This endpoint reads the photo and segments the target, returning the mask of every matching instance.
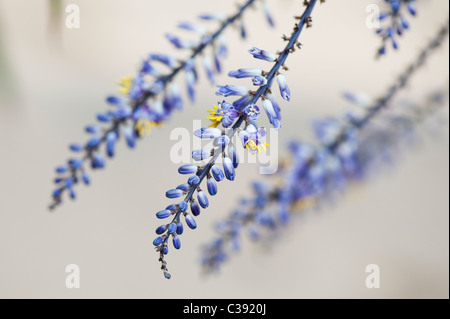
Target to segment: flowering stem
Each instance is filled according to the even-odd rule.
[[[97,145],[87,145],[84,149],[84,155],[81,159],[81,164],[79,168],[69,167],[69,176],[61,180],[61,184],[56,191],[57,196],[53,195],[53,202],[48,206],[51,211],[61,203],[61,197],[64,190],[66,190],[65,181],[70,178],[77,181],[77,173],[84,170],[84,163],[93,158],[94,154],[102,145],[106,143],[107,137],[109,133],[115,133],[119,131],[120,127],[133,117],[146,102],[150,98],[159,94],[162,90],[155,92],[151,90],[146,90],[137,98],[130,101],[132,113],[129,116],[120,118],[114,119],[110,127],[103,130],[100,141]],[[222,23],[219,29],[209,36],[196,47],[188,58],[181,62],[179,66],[173,69],[169,74],[162,76],[158,79],[162,89],[166,88],[170,82],[198,56],[202,54],[209,46],[215,43],[215,42],[224,31],[238,19],[242,17],[243,13],[253,4],[259,0],[248,0],[245,4],[240,7],[237,12]]]
[[[295,25],[294,31],[286,47],[280,55],[279,59],[267,75],[267,79],[268,83],[257,90],[252,100],[249,104],[255,104],[266,91],[271,88],[271,84],[277,73],[283,66],[288,58],[289,54],[293,53],[295,43],[297,42],[305,24],[309,22],[311,13],[317,1],[317,0],[310,1],[301,18],[299,23]],[[201,180],[197,183],[197,187],[199,186],[207,175],[217,159],[222,153],[217,152],[210,160],[199,176]],[[228,137],[231,139],[247,118],[246,114],[242,113],[228,134]],[[186,196],[185,201],[188,202],[192,197],[196,189],[196,187],[193,187]],[[180,213],[175,217],[176,219]]]
[[[275,64],[266,77],[267,81],[266,85],[260,87],[256,92],[252,93],[254,95],[251,101],[245,106],[254,104],[269,90],[274,79],[278,74],[280,69],[285,68],[285,63],[289,55],[295,51],[295,45],[299,46],[298,41],[300,35],[305,25],[310,26],[311,20],[310,16],[317,0],[313,0],[309,1],[305,1],[306,8],[303,14],[299,19],[299,22],[295,25],[294,30],[290,38],[283,37],[288,43],[277,59]],[[200,186],[205,178],[209,175],[211,170],[217,159],[221,156],[222,152],[215,152],[210,161],[197,172],[198,182],[190,187],[184,199],[186,205],[193,200],[194,193],[199,190]],[[167,270],[166,263],[164,259],[164,248],[167,244],[170,236],[170,230],[167,230],[167,234],[157,240],[154,244],[159,249],[160,255],[160,261],[166,278],[170,278],[170,275]],[[240,115],[227,135],[230,141],[242,124],[250,120],[247,114],[240,109]],[[179,205],[179,207],[170,224],[171,225],[179,221],[181,216],[184,212]]]
[[[227,19],[217,31],[211,35],[208,41],[203,41],[193,52],[190,57],[184,60],[177,68],[173,69],[171,73],[167,75],[162,77],[160,80],[164,88],[174,79],[186,66],[206,49],[209,45],[213,44],[218,37],[232,24],[239,18],[240,18],[247,8],[249,8],[256,0],[248,0],[238,11],[236,14]],[[143,105],[148,98],[154,95],[151,91],[146,91],[140,98],[136,100],[133,106],[133,111],[135,111],[142,105]],[[125,122],[128,118],[124,118],[117,121],[110,129],[106,130],[101,140],[105,142],[106,136],[109,132],[113,132],[117,130],[121,123]],[[97,148],[91,148],[83,159],[89,159],[92,153]]]

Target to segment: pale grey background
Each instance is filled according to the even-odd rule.
[[[171,127],[190,127],[191,120],[204,118],[206,109],[217,100],[210,85],[203,79],[199,88],[199,103],[174,116],[170,122],[140,143],[136,151],[130,151],[121,144],[115,160],[108,162],[107,170],[93,174],[91,188],[79,187],[79,199],[73,203],[68,202],[54,213],[47,212],[54,166],[67,160],[67,143],[86,140],[81,128],[93,120],[95,113],[105,109],[104,96],[116,90],[115,80],[132,73],[139,60],[149,52],[167,52],[171,49],[163,37],[165,31],[174,31],[177,21],[190,20],[199,12],[233,11],[236,1],[202,0],[181,1],[121,0],[73,0],[81,7],[81,30],[66,30],[60,21],[60,32],[49,32],[48,1],[0,0],[2,44],[8,56],[12,90],[0,100],[0,297],[67,298],[97,297],[116,298],[274,298],[339,297],[375,298],[448,297],[449,279],[449,170],[448,133],[431,138],[400,160],[396,166],[367,183],[356,186],[333,207],[295,220],[271,252],[246,241],[242,253],[225,266],[221,274],[208,279],[201,277],[198,263],[199,247],[213,236],[213,223],[227,214],[239,198],[248,191],[249,182],[258,175],[256,166],[246,165],[239,169],[236,183],[223,182],[209,209],[198,218],[199,228],[182,235],[182,250],[169,255],[168,260],[173,279],[168,281],[163,278],[151,243],[158,223],[153,214],[171,201],[164,198],[164,191],[182,182],[169,158]],[[281,143],[292,137],[310,138],[309,122],[314,117],[340,114],[349,105],[339,97],[344,89],[364,91],[373,96],[381,94],[447,18],[449,2],[442,0],[419,1],[419,16],[411,22],[412,28],[400,42],[401,51],[379,61],[373,59],[380,40],[365,25],[367,4],[378,1],[347,0],[330,1],[314,10],[314,27],[302,34],[303,49],[289,60],[291,71],[287,75],[293,94],[292,103],[283,105],[283,128],[280,133]],[[262,65],[245,53],[252,45],[275,51],[283,46],[280,34],[290,32],[293,23],[292,16],[302,11],[299,0],[271,1],[277,24],[276,31],[267,27],[260,11],[252,11],[246,16],[250,41],[239,41],[235,30],[227,31],[231,54],[224,69]],[[427,92],[444,84],[448,78],[448,45],[447,41],[405,90],[401,98],[421,100]],[[381,266],[381,290],[365,289],[365,267],[372,262]],[[81,290],[65,289],[65,266],[73,263],[81,266]]]

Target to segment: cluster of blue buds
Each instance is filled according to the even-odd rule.
[[[210,111],[208,119],[213,123],[208,127],[202,128],[194,132],[195,136],[202,139],[210,139],[214,148],[194,150],[191,155],[195,162],[207,161],[206,164],[190,164],[179,167],[178,172],[183,175],[190,175],[186,183],[166,192],[166,197],[173,199],[183,198],[179,203],[171,205],[156,214],[157,218],[163,219],[170,218],[168,222],[157,228],[156,232],[158,236],[153,243],[160,257],[161,267],[166,278],[170,278],[165,257],[168,253],[170,240],[175,249],[179,249],[181,245],[179,236],[183,233],[183,225],[182,216],[189,228],[194,229],[198,226],[194,218],[200,214],[202,209],[208,208],[209,204],[208,196],[215,196],[218,192],[217,183],[225,179],[234,182],[239,164],[238,154],[232,140],[233,136],[238,133],[243,146],[251,154],[256,154],[267,148],[268,144],[264,141],[266,134],[266,130],[256,124],[261,110],[257,103],[262,98],[261,105],[273,126],[279,129],[280,108],[270,90],[272,83],[276,78],[282,97],[288,101],[292,98],[284,75],[280,73],[281,68],[287,70],[285,63],[287,59],[299,46],[298,40],[303,28],[311,26],[311,13],[318,0],[305,1],[306,8],[302,16],[298,17],[299,22],[295,24],[291,37],[283,37],[287,44],[283,51],[277,55],[253,47],[250,52],[255,58],[274,63],[273,67],[267,72],[260,69],[240,69],[229,73],[230,77],[243,78],[251,78],[254,85],[258,87],[257,91],[252,91],[245,87],[232,85],[218,86],[217,95],[225,97],[232,96],[239,96],[232,104],[225,101],[221,102]],[[201,184],[206,180],[206,188]],[[222,165],[219,167],[219,159]]]
[[[375,31],[382,37],[382,45],[378,52],[379,55],[386,55],[386,47],[389,42],[391,43],[393,48],[396,50],[398,49],[398,43],[396,39],[397,36],[402,36],[405,30],[409,29],[410,25],[406,17],[406,12],[413,16],[417,15],[417,10],[415,4],[416,0],[385,0],[389,5],[389,11],[381,13],[379,17],[379,21],[382,26]]]
[[[406,107],[390,110],[383,115],[381,111],[386,109],[399,91],[407,85],[412,75],[422,66],[433,51],[440,46],[449,33],[448,22],[416,59],[387,91],[385,95],[373,103],[366,95],[346,93],[345,98],[356,104],[357,108],[347,113],[341,118],[329,118],[313,121],[313,129],[318,143],[312,144],[300,142],[291,142],[289,164],[282,164],[273,184],[269,181],[254,183],[254,193],[252,197],[242,199],[238,208],[225,220],[217,224],[218,237],[204,247],[202,255],[202,264],[205,272],[215,272],[240,247],[242,234],[247,233],[251,239],[257,240],[289,223],[293,211],[303,211],[318,207],[323,202],[344,191],[350,183],[367,178],[369,172],[379,167],[379,163],[391,162],[400,142],[410,141],[416,126],[425,118],[429,117],[444,105],[448,105],[448,87],[431,95],[425,107],[410,103]],[[371,121],[376,116],[378,121]],[[279,180],[284,181],[280,186]],[[403,102],[398,106],[405,106]]]
[[[194,61],[200,57],[208,79],[215,84],[215,75],[221,72],[221,60],[226,57],[228,51],[223,33],[228,27],[239,21],[243,22],[243,14],[256,2],[261,0],[247,0],[238,10],[235,14],[229,17],[223,14],[205,14],[198,17],[204,21],[215,21],[219,23],[218,30],[210,34],[203,25],[185,22],[179,23],[178,27],[196,35],[197,40],[186,40],[169,33],[165,36],[176,48],[189,50],[191,53],[187,59],[180,60],[173,55],[151,53],[141,64],[137,74],[133,77],[126,77],[120,81],[120,95],[107,97],[106,102],[112,107],[105,112],[97,114],[97,124],[86,126],[85,131],[91,136],[87,142],[71,144],[69,149],[78,155],[69,159],[65,165],[59,166],[56,170],[57,176],[54,180],[56,187],[52,195],[53,201],[50,206],[50,210],[61,204],[64,193],[68,193],[73,200],[76,196],[74,188],[80,181],[87,185],[91,183],[87,165],[92,169],[101,169],[105,167],[107,157],[114,157],[116,143],[122,135],[130,148],[135,148],[138,139],[151,132],[152,127],[159,126],[169,119],[173,112],[183,110],[184,100],[180,86],[173,81],[177,75],[184,73],[186,80],[187,94],[191,102],[195,102],[195,89],[199,76]],[[266,3],[263,0],[263,9],[270,25],[274,24]],[[163,73],[157,64],[163,65],[165,70],[169,69],[170,73]],[[205,51],[212,47],[212,59]]]

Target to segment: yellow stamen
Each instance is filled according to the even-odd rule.
[[[213,105],[214,110],[208,110],[209,116],[205,118],[209,120],[213,123],[208,127],[215,127],[215,128],[220,124],[223,117],[224,116],[221,116],[217,115],[217,111],[219,108],[215,105]],[[220,112],[218,113],[222,114],[224,113]]]
[[[256,150],[258,152],[256,153],[261,153],[261,149],[263,149],[265,151],[268,149],[266,148],[270,145],[267,143],[262,143],[259,145],[258,146],[254,140],[250,140],[245,146],[247,150],[252,150],[252,151]],[[252,155],[256,155],[255,153],[251,153]]]
[[[315,197],[311,196],[311,197],[304,198],[297,201],[293,206],[294,209],[303,210],[305,210],[313,208],[317,205],[317,200]]]
[[[147,135],[151,133],[151,128],[153,127],[157,127],[162,126],[163,123],[161,122],[159,123],[153,122],[147,119],[139,119],[136,124],[135,127],[135,128],[138,132],[139,136],[142,136]]]
[[[127,76],[129,77],[124,77],[118,82],[119,86],[119,92],[122,94],[126,95],[129,93],[134,80],[135,79],[131,76]]]

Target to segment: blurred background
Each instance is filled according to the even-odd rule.
[[[152,242],[158,222],[154,214],[171,202],[164,197],[165,191],[181,183],[176,164],[170,162],[170,131],[175,127],[192,128],[192,119],[204,119],[206,109],[218,101],[213,88],[202,75],[198,103],[173,116],[171,121],[140,142],[136,150],[130,151],[120,142],[115,160],[108,161],[106,170],[93,173],[91,187],[78,186],[78,199],[74,202],[67,201],[53,213],[48,212],[55,166],[64,163],[69,155],[68,143],[85,141],[84,126],[93,122],[96,113],[105,110],[104,96],[117,91],[117,79],[134,73],[139,61],[150,52],[164,53],[174,51],[164,37],[165,32],[174,31],[177,21],[193,21],[198,13],[223,11],[231,14],[239,1],[201,0],[182,1],[130,0],[95,0],[51,1],[0,0],[0,298],[449,298],[449,151],[448,132],[425,139],[385,172],[354,188],[332,206],[297,218],[270,249],[245,241],[241,253],[226,264],[218,275],[202,277],[199,263],[200,247],[214,236],[214,223],[228,214],[240,197],[248,192],[250,181],[259,177],[257,165],[243,164],[234,183],[223,182],[209,209],[198,218],[198,230],[183,233],[182,250],[168,254],[168,267],[174,277],[169,281],[163,278]],[[418,1],[418,18],[410,19],[411,28],[399,42],[400,51],[379,60],[373,59],[381,41],[365,24],[367,7],[373,0],[328,1],[314,10],[314,26],[300,36],[304,47],[289,60],[287,76],[293,95],[291,104],[284,103],[280,143],[287,142],[291,138],[311,139],[310,120],[317,117],[341,114],[350,105],[340,97],[344,90],[362,91],[374,97],[380,96],[448,18],[448,2],[443,0]],[[245,52],[253,46],[276,52],[284,46],[280,36],[292,30],[293,16],[302,12],[301,0],[269,0],[277,25],[275,30],[268,28],[261,10],[252,10],[245,16],[249,40],[239,40],[238,30],[227,30],[230,55],[223,65],[225,70],[262,65]],[[399,98],[421,102],[431,90],[448,86],[448,40],[415,76]],[[64,8],[72,2],[80,6],[81,29],[66,29]],[[381,289],[367,289],[365,285],[367,264],[378,264],[381,269]],[[81,289],[66,289],[67,264],[78,264],[81,270]],[[218,80],[219,84],[230,83],[223,74]]]

